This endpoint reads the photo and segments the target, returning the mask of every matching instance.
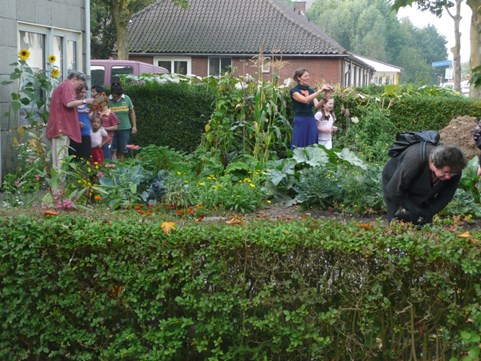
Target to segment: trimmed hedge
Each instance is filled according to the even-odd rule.
[[[211,90],[205,85],[190,85],[186,83],[168,83],[162,84],[148,83],[144,85],[127,85],[125,91],[132,99],[134,104],[137,118],[138,133],[132,136],[132,142],[141,146],[146,146],[151,144],[165,146],[181,151],[192,151],[199,145],[204,127],[207,124],[213,110],[213,104],[214,96]]]
[[[481,117],[481,101],[462,97],[418,96],[404,97],[392,107],[390,113],[390,119],[396,125],[398,130],[421,130],[432,129],[439,130],[447,126],[452,119],[463,116]]]
[[[304,221],[259,221],[237,225],[198,223],[178,225],[171,233],[165,233],[159,220],[105,219],[77,215],[43,219],[23,216],[5,217],[0,220],[0,360],[11,360],[301,360],[406,360],[415,354],[418,360],[446,359],[459,356],[464,345],[458,334],[471,326],[465,323],[473,310],[479,310],[481,261],[479,244],[468,238],[458,238],[454,232],[436,227],[419,230],[411,226],[349,223],[308,219]]]

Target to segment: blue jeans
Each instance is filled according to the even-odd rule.
[[[114,134],[111,149],[113,153],[115,151],[120,152],[126,154],[128,153],[128,150],[126,146],[129,144],[130,140],[130,136],[131,130],[129,129],[125,129],[127,130],[117,130]]]

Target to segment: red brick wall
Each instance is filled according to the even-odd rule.
[[[302,67],[307,68],[310,74],[311,81],[311,85],[315,86],[317,82],[321,82],[325,81],[334,84],[342,84],[342,68],[343,58],[285,58],[281,60],[285,63],[280,70],[280,81],[281,83],[286,79],[292,77],[296,69]],[[248,74],[256,76],[258,69],[252,61],[246,58],[232,58],[232,64],[235,69],[235,76],[244,76]],[[192,57],[192,73],[199,76],[204,77],[208,75],[208,57]],[[153,56],[142,56],[130,55],[129,60],[135,60],[153,64]],[[279,71],[271,66],[271,72],[263,74],[264,80],[268,81],[272,79],[272,71]]]
[[[129,55],[129,59],[128,60],[144,62],[150,64],[151,64],[158,65],[153,63],[153,56],[143,56]]]
[[[192,57],[192,74],[194,74],[201,77],[204,77],[208,75],[208,58],[206,57]]]

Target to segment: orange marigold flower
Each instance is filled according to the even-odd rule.
[[[102,199],[102,197],[101,196],[97,194],[97,195],[94,196],[94,200],[97,201],[101,201]]]

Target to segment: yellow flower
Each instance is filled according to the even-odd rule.
[[[205,183],[203,182],[199,182],[198,185],[201,186],[205,186]]]
[[[252,188],[255,188],[255,185],[252,183],[251,183],[248,185]]]
[[[19,54],[19,56],[22,60],[26,61],[29,57],[30,55],[30,51],[29,53],[28,49],[22,49]]]
[[[60,73],[58,68],[56,68],[52,70],[51,75],[53,78],[57,78],[59,76],[59,72]]]
[[[48,59],[49,62],[53,64],[53,62],[54,64],[56,60],[56,56],[54,55],[50,55]]]

